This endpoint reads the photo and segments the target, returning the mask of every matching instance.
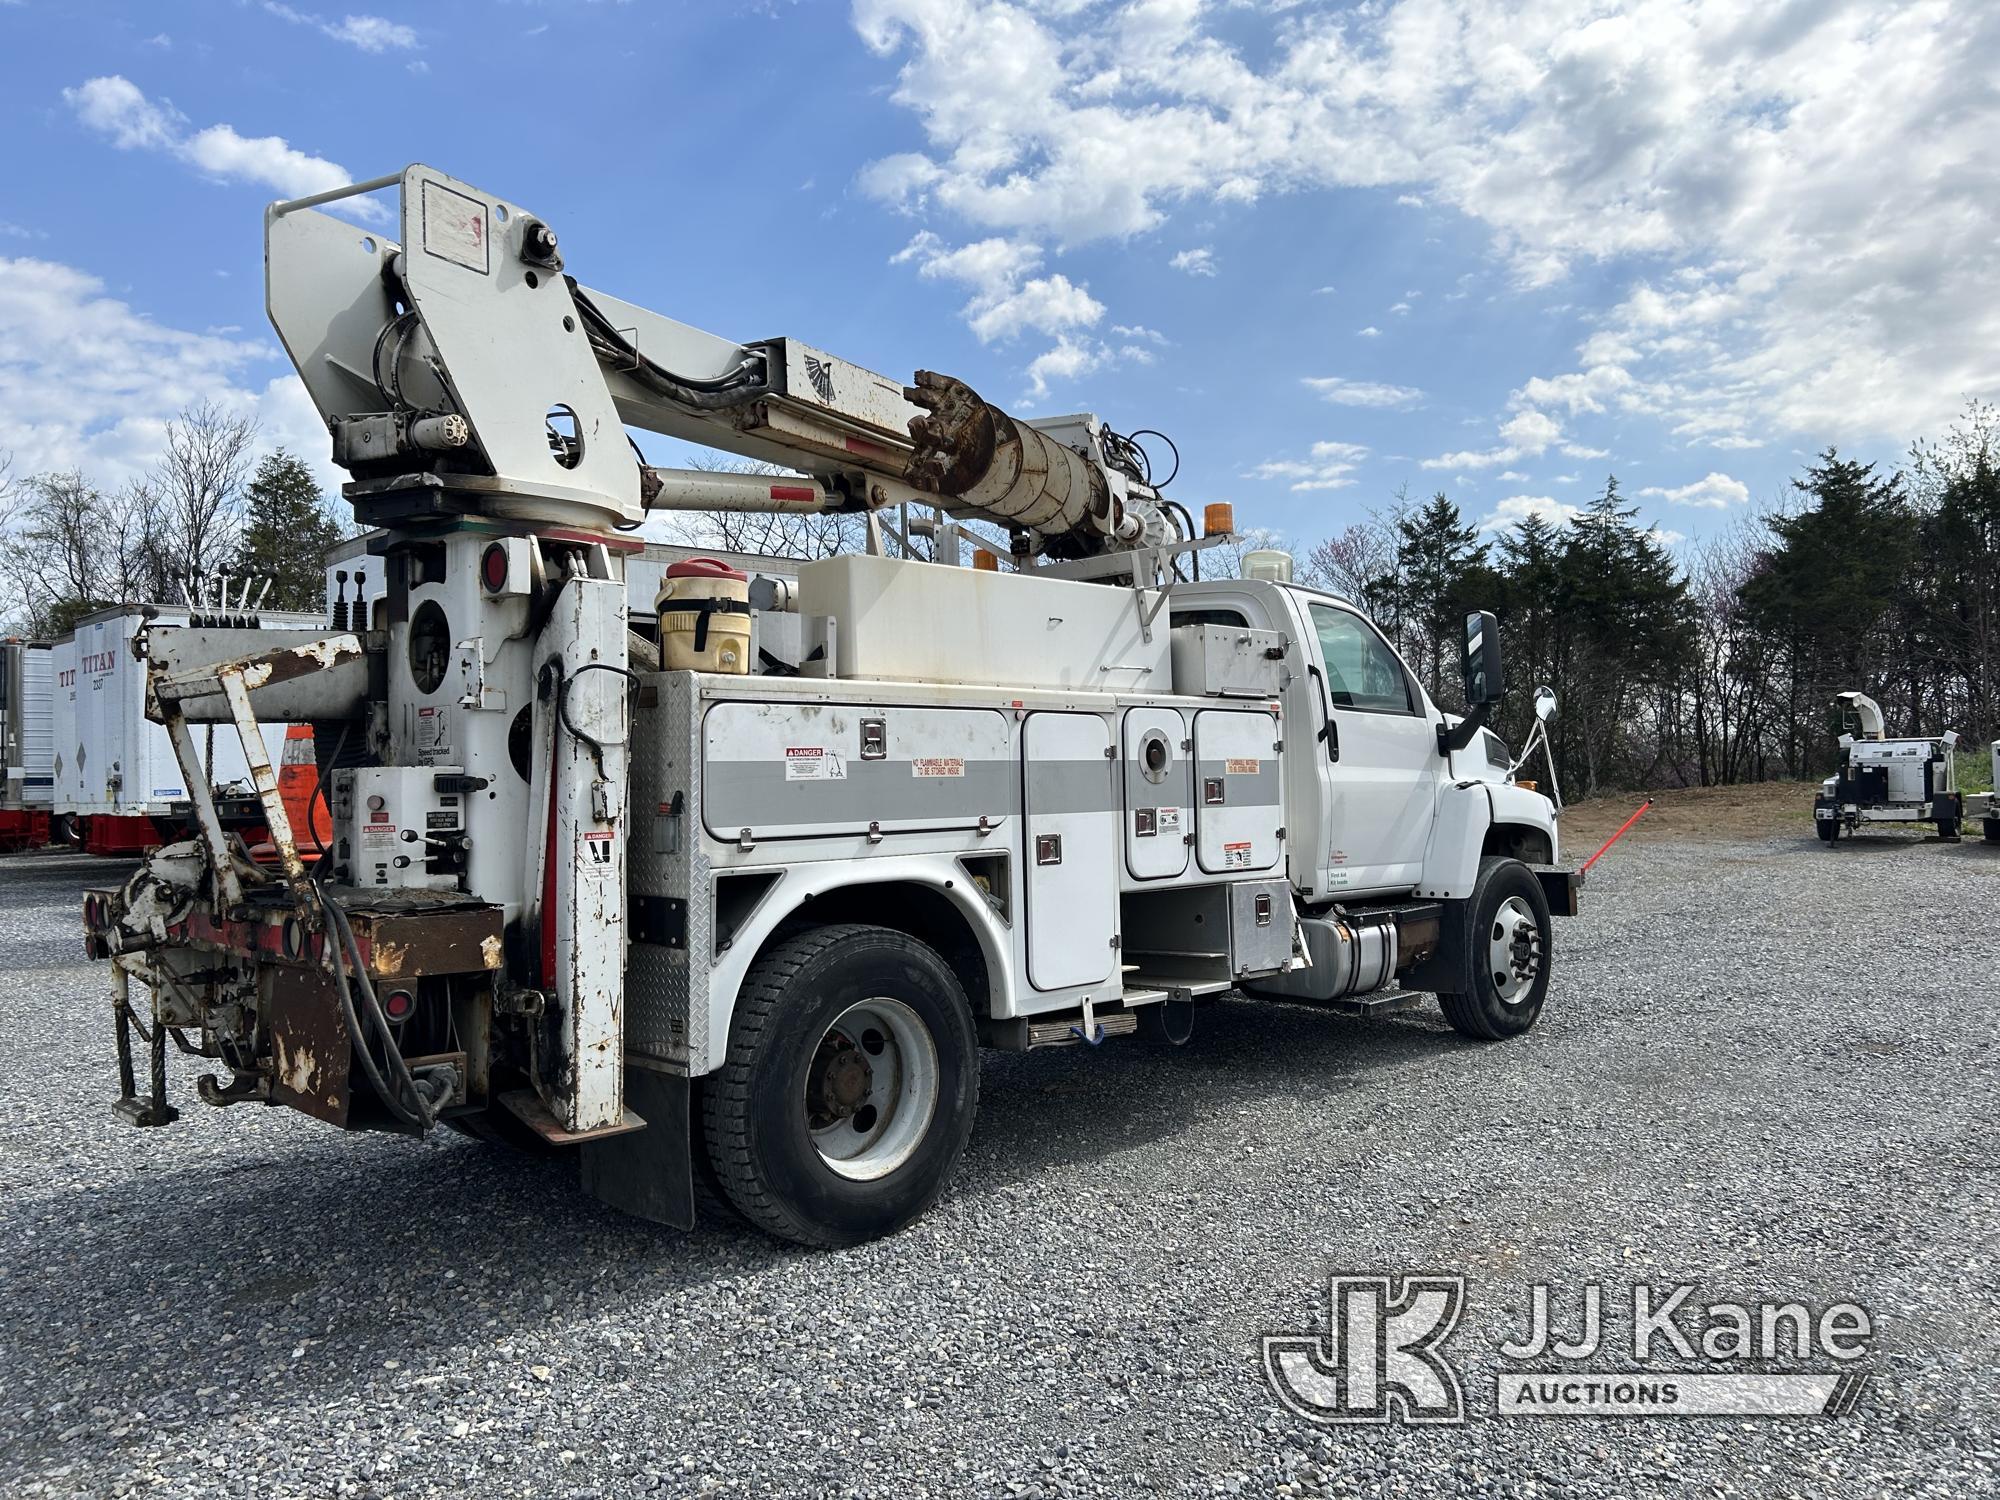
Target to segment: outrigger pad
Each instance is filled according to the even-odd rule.
[[[167,1126],[179,1118],[179,1109],[169,1104],[133,1096],[119,1099],[113,1106],[114,1114],[129,1125],[140,1128],[154,1128]]]
[[[584,1189],[602,1201],[633,1216],[683,1229],[692,1229],[696,1222],[691,1150],[690,1082],[685,1076],[662,1072],[650,1067],[629,1065],[624,1073],[626,1110],[642,1117],[647,1128],[600,1141],[586,1141],[581,1146],[580,1178]]]

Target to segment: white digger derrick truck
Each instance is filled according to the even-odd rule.
[[[214,821],[84,903],[89,949],[112,964],[124,1117],[165,1125],[167,1041],[208,1061],[203,1100],[284,1105],[348,1130],[511,1132],[577,1152],[585,1188],[636,1215],[689,1225],[699,1181],[774,1235],[843,1244],[896,1229],[934,1200],[973,1127],[980,1048],[1096,1044],[1136,1031],[1183,1042],[1201,999],[1231,992],[1364,1013],[1438,997],[1459,1032],[1494,1041],[1531,1028],[1550,986],[1553,916],[1575,912],[1577,877],[1558,869],[1556,811],[1484,722],[1504,685],[1494,618],[1468,620],[1465,718],[1441,713],[1370,621],[1341,598],[1271,579],[1180,580],[1207,541],[1151,483],[1130,442],[1088,417],[1019,422],[944,376],[898,383],[788,338],[738,345],[581,285],[566,273],[551,228],[521,205],[421,167],[266,212],[268,311],[329,429],[387,590],[362,629],[315,630],[254,654],[195,629],[148,633],[150,709],[191,752],[191,724],[312,720],[335,836],[319,858],[302,855],[262,768],[277,866],[257,867]],[[850,511],[866,518],[869,552],[812,563],[748,596],[721,566],[668,578],[655,641],[629,632],[624,565],[648,509]],[[628,426],[735,451],[784,475],[658,470],[639,457]],[[399,187],[400,243],[317,211],[334,197]],[[912,558],[910,514],[930,520],[931,559]]]

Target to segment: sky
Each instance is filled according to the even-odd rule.
[[[426,162],[528,208],[552,225],[579,280],[733,339],[794,336],[895,377],[941,369],[1024,417],[1092,410],[1117,429],[1167,432],[1183,457],[1175,499],[1235,502],[1237,521],[1310,544],[1392,501],[1442,490],[1491,535],[1532,511],[1561,516],[1616,476],[1648,526],[1687,547],[1767,503],[1824,447],[1894,465],[1915,437],[1940,435],[1970,398],[2000,398],[2000,7],[1977,0],[1525,0],[852,0],[457,0],[355,13],[263,0],[130,4],[0,0],[0,444],[18,475],[75,467],[112,486],[146,469],[174,412],[202,397],[257,415],[264,436],[326,466],[326,436],[262,314],[263,204]],[[347,211],[361,229],[392,228],[393,201],[358,199]]]

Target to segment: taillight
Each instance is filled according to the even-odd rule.
[[[415,996],[408,990],[397,989],[389,991],[383,998],[383,1009],[388,1019],[393,1022],[401,1022],[409,1018],[416,1008]]]

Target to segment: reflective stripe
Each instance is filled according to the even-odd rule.
[[[871,761],[847,759],[843,778],[788,780],[782,763],[710,760],[704,769],[703,822],[717,837],[735,838],[739,830],[865,828],[868,824],[975,825],[981,815],[994,819],[1020,814],[1022,767],[1014,760],[967,760],[962,776],[917,776],[910,759]],[[1115,811],[1117,804],[1111,761],[1033,762],[1028,769],[1038,813]]]

